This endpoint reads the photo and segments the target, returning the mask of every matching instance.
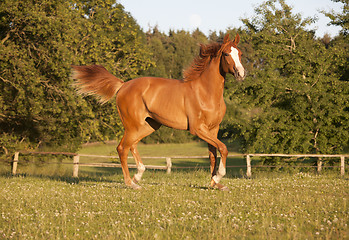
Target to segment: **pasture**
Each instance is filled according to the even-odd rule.
[[[22,173],[14,177],[6,173],[0,174],[0,239],[211,239],[347,239],[349,235],[349,213],[348,209],[349,187],[348,177],[341,177],[336,170],[323,171],[320,175],[310,172],[293,173],[256,171],[251,179],[236,174],[236,170],[230,170],[222,181],[231,191],[223,192],[208,188],[210,175],[208,169],[175,170],[169,175],[164,171],[146,170],[141,184],[143,190],[137,191],[125,187],[121,169],[97,169],[97,173],[92,173],[93,168],[86,168],[78,180],[71,177],[71,165],[65,171],[63,166],[59,168],[51,166],[52,170],[50,174],[39,173],[44,167],[40,166],[36,168],[36,174]],[[187,147],[195,151],[205,151],[203,144]],[[108,146],[93,146],[96,155],[99,148]],[[157,150],[162,151],[166,146],[157,146]],[[198,164],[203,164],[205,160],[198,159]],[[92,149],[81,149],[86,153]],[[153,151],[148,149],[150,156]]]

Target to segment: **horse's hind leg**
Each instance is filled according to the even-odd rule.
[[[145,169],[138,152],[136,148],[136,144],[144,137],[150,134],[155,131],[154,129],[145,122],[136,128],[129,128],[125,126],[125,132],[123,137],[120,143],[117,148],[121,163],[125,181],[125,184],[135,189],[140,189],[141,187],[131,179],[127,163],[128,152],[131,150],[137,164],[138,172],[134,179],[139,182],[141,174],[137,175],[139,173],[143,173]]]
[[[134,158],[137,165],[137,172],[132,179],[136,184],[140,181],[145,170],[146,169],[141,159],[140,155],[138,151],[137,146],[138,140],[136,143],[131,146],[131,152]],[[160,128],[161,124],[157,122],[151,118],[148,117],[145,119],[146,123],[140,128],[139,133],[139,140],[155,131],[156,130]]]
[[[117,148],[121,164],[124,177],[124,180],[126,185],[135,189],[139,189],[140,187],[131,180],[129,171],[127,163],[128,153],[132,144],[128,137],[126,130],[124,134],[124,135]]]
[[[135,144],[131,146],[131,152],[134,158],[137,165],[137,172],[134,176],[132,180],[134,181],[132,182],[138,183],[140,181],[145,170],[146,169],[140,157],[139,153],[137,149],[137,144]]]

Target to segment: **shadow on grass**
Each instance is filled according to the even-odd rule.
[[[0,177],[11,178],[21,178],[30,177],[34,178],[45,179],[62,182],[65,182],[69,184],[78,184],[81,182],[104,182],[108,183],[115,182],[120,182],[115,180],[104,178],[106,177],[90,176],[77,177],[67,176],[52,176],[40,174],[34,174],[22,173],[14,175],[13,175],[9,173],[2,173],[4,174],[0,174]]]

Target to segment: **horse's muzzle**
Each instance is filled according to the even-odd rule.
[[[237,81],[243,81],[245,79],[246,73],[244,68],[237,68],[234,73],[234,77],[235,77]]]

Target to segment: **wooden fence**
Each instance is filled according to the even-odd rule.
[[[21,154],[25,155],[29,154],[40,155],[56,155],[73,156],[73,163],[69,163],[73,165],[73,177],[78,177],[79,166],[102,167],[121,167],[121,164],[113,163],[80,163],[80,157],[89,157],[100,158],[117,159],[120,157],[116,156],[94,155],[83,154],[79,154],[66,152],[34,152],[23,151],[15,153],[12,165],[12,173],[14,176],[17,172],[17,170],[19,159],[19,155]],[[252,167],[266,167],[264,166],[251,166],[252,157],[278,157],[311,158],[340,158],[340,173],[343,177],[345,173],[345,158],[349,156],[349,154],[340,155],[320,154],[229,154],[228,157],[244,157],[246,160],[246,165],[242,166],[233,166],[227,165],[227,167],[246,167],[246,176],[251,178],[252,174]],[[142,159],[164,159],[166,161],[166,165],[159,166],[155,165],[144,165],[148,169],[160,169],[165,170],[169,173],[171,173],[171,169],[188,168],[201,168],[199,167],[172,167],[172,159],[188,159],[209,158],[206,156],[172,156],[170,157],[142,157]],[[317,168],[318,172],[320,172],[322,167],[322,162],[321,159],[318,163]],[[129,168],[137,168],[136,164],[128,164]],[[302,166],[305,167],[311,167],[309,166]]]

